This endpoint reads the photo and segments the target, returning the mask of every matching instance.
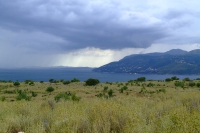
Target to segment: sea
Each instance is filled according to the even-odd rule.
[[[165,75],[145,74],[140,74],[120,73],[105,73],[93,72],[92,69],[94,68],[89,68],[83,67],[79,68],[67,67],[52,67],[48,68],[28,68],[8,69],[0,69],[0,80],[4,80],[9,81],[7,80],[18,81],[23,81],[28,80],[49,82],[49,79],[59,80],[61,79],[66,80],[70,80],[74,78],[76,78],[83,82],[90,78],[94,78],[99,80],[101,82],[126,82],[130,80],[134,80],[140,77],[146,77],[147,80],[165,80],[166,78],[170,78],[174,76],[178,77],[179,79],[183,79],[187,77],[193,80],[194,79],[200,78],[200,75]]]

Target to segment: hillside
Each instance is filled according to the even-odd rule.
[[[157,53],[139,54],[135,54],[128,56],[127,56],[120,60],[116,62],[112,62],[110,63],[95,69],[93,69],[93,71],[98,72],[121,73],[127,73],[148,74],[200,74],[200,49],[194,50],[189,52],[178,49],[174,49],[164,53]]]

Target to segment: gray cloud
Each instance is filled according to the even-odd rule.
[[[55,63],[57,58],[61,56],[60,54],[68,54],[72,51],[83,49],[90,47],[106,50],[106,49],[117,50],[127,48],[148,48],[154,44],[159,45],[165,44],[169,45],[200,44],[200,37],[199,39],[200,30],[199,26],[200,20],[200,13],[198,0],[191,2],[185,0],[181,3],[170,0],[163,2],[159,2],[156,0],[138,2],[140,1],[126,0],[123,1],[119,0],[69,0],[65,1],[61,0],[21,0],[19,1],[9,0],[10,1],[0,0],[0,52],[2,55],[0,61],[6,62],[4,56],[8,56],[10,60],[14,55],[15,59],[23,56],[22,65],[26,63],[28,58],[30,58],[39,64],[45,60],[51,65]],[[31,61],[29,61],[29,65],[31,65]],[[30,57],[26,55],[31,54]]]
[[[1,21],[0,23],[2,28],[14,31],[24,30],[29,32],[38,31],[54,35],[59,37],[66,41],[58,45],[64,49],[73,49],[89,47],[97,47],[103,49],[120,49],[126,47],[147,47],[154,43],[158,40],[168,36],[168,32],[164,26],[164,22],[160,21],[155,18],[144,13],[122,9],[118,4],[109,2],[104,4],[104,2],[95,2],[97,3],[91,1],[87,2],[77,1],[69,1],[65,2],[59,1],[50,1],[48,2],[40,0],[32,1],[17,1],[13,2],[0,0],[0,8],[1,10],[0,15]]]

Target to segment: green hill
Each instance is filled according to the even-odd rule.
[[[178,49],[174,49],[164,53],[159,53],[139,54],[135,54],[128,56],[127,56],[120,60],[116,62],[112,62],[98,68],[93,69],[93,71],[98,72],[122,73],[127,73],[148,74],[200,74],[200,49],[194,50],[189,52]]]

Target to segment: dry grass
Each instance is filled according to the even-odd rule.
[[[5,100],[0,101],[0,133],[16,133],[22,131],[26,133],[72,133],[70,132],[79,133],[130,133],[134,132],[143,133],[145,132],[152,133],[160,132],[165,133],[178,133],[189,132],[196,133],[200,132],[200,92],[198,87],[188,87],[186,82],[185,88],[175,87],[173,82],[166,83],[166,82],[151,81],[155,85],[152,87],[146,87],[150,80],[144,83],[139,83],[140,87],[136,83],[131,84],[124,83],[119,86],[120,83],[114,83],[110,84],[102,83],[96,86],[88,87],[90,86],[84,86],[84,83],[73,83],[69,85],[65,85],[58,83],[52,85],[56,90],[50,94],[44,90],[51,84],[47,83],[36,83],[32,86],[22,83],[19,87],[15,87],[10,83],[0,83],[0,97],[5,97]],[[80,101],[66,100],[60,100],[59,102],[55,102],[54,97],[59,93],[69,91],[74,94],[75,92],[78,97],[82,97]],[[16,89],[26,90],[26,92],[33,91],[38,95],[29,101],[21,100],[16,102]],[[94,95],[96,95],[103,92],[105,86],[114,91],[114,97],[106,99],[107,98],[99,98]],[[119,90],[126,84],[127,84],[128,89],[121,94]],[[143,84],[145,88],[145,93],[140,93]],[[157,91],[160,89],[165,89],[166,93]],[[5,93],[6,90],[14,93]]]

